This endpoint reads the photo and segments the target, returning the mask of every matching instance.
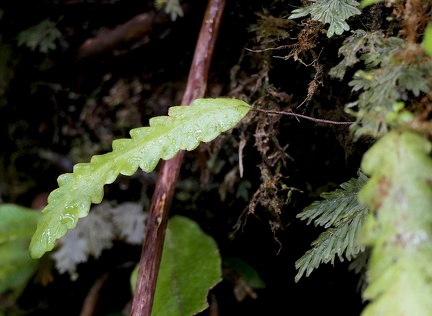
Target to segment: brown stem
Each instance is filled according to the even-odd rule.
[[[95,312],[100,294],[102,287],[108,278],[108,273],[106,273],[99,278],[98,278],[91,288],[85,299],[82,310],[81,309],[80,316],[91,316],[95,314]]]
[[[156,283],[161,257],[167,223],[169,215],[169,211],[173,197],[176,182],[184,155],[183,150],[171,160],[162,162],[162,163],[152,200],[148,222],[146,238],[143,245],[138,276],[131,314],[133,316],[150,316],[153,302]],[[187,85],[182,101],[182,105],[189,105],[196,99],[204,96],[207,84],[208,73],[224,6],[225,6],[225,0],[209,0],[201,28],[188,78]]]
[[[336,125],[350,125],[354,123],[355,122],[347,122],[333,121],[324,119],[320,119],[311,117],[305,115],[289,112],[271,110],[267,110],[254,108],[255,109],[251,109],[252,111],[263,112],[261,113],[271,114],[284,115],[297,117],[305,119],[319,123],[333,124]]]
[[[118,26],[111,30],[102,31],[94,37],[86,40],[79,48],[77,54],[77,58],[80,60],[86,59],[104,53],[110,52],[123,45],[131,45],[136,42],[141,41],[152,32],[154,25],[165,23],[170,18],[165,14],[157,14],[153,12],[148,12],[137,15],[125,23]]]

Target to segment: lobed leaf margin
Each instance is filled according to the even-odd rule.
[[[193,150],[202,142],[208,142],[214,139],[223,132],[233,128],[250,110],[251,106],[240,100],[224,98],[208,99],[196,99],[190,106],[175,106],[170,108],[167,116],[150,118],[150,127],[137,128],[130,131],[131,138],[115,140],[113,144],[113,150],[106,154],[93,156],[89,163],[80,163],[74,166],[73,173],[62,174],[58,179],[59,188],[51,192],[48,199],[48,204],[42,211],[42,216],[32,237],[29,249],[31,257],[36,259],[54,248],[56,240],[64,236],[68,230],[75,227],[79,218],[86,217],[92,204],[98,204],[103,200],[104,185],[113,183],[119,174],[129,176],[134,174],[139,167],[145,172],[151,172],[156,166],[160,159],[168,160],[175,156],[180,150]]]

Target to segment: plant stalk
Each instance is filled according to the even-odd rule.
[[[170,208],[174,194],[175,184],[177,180],[181,165],[184,155],[184,151],[180,151],[175,157],[168,161],[163,161],[161,165],[150,208],[150,212],[147,225],[147,232],[143,245],[136,287],[131,313],[132,316],[150,316],[151,314],[160,263]],[[204,97],[207,85],[208,74],[223,11],[225,4],[225,0],[209,0],[197,42],[189,74],[186,89],[182,101],[182,105],[189,105],[196,99]]]

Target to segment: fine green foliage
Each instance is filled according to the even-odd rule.
[[[320,234],[319,238],[312,243],[313,248],[305,253],[295,264],[298,272],[295,278],[296,283],[306,273],[307,276],[322,263],[334,262],[336,255],[342,262],[345,256],[348,261],[356,257],[364,248],[357,243],[357,238],[365,218],[368,213],[368,209],[363,205],[359,204],[357,200],[358,193],[368,178],[363,174],[359,172],[359,177],[341,184],[342,189],[338,189],[332,192],[320,194],[325,200],[314,202],[297,215],[301,220],[308,220],[308,224],[314,221],[315,226],[323,226],[328,229],[324,232]]]
[[[404,54],[415,53],[417,47],[411,47],[402,39],[395,37],[387,37],[381,32],[369,32],[358,30],[345,40],[338,53],[345,57],[338,65],[331,69],[330,75],[339,79],[343,78],[348,67],[352,67],[362,60],[365,66],[365,70],[359,70],[354,74],[354,78],[349,84],[354,92],[359,92],[358,100],[346,105],[346,111],[356,117],[356,122],[351,127],[356,138],[362,135],[369,135],[376,137],[384,135],[389,129],[389,125],[401,125],[412,118],[399,107],[410,92],[416,98],[422,93],[427,93],[431,87],[429,78],[432,71],[432,60],[419,55],[415,62],[409,63],[397,56]],[[401,115],[401,120],[394,120],[395,115]]]
[[[392,131],[379,140],[363,157],[362,166],[365,173],[371,176],[359,194],[359,200],[368,206],[371,211],[363,226],[358,243],[372,248],[367,277],[369,283],[363,297],[371,302],[363,312],[362,316],[379,315],[432,315],[432,272],[430,265],[432,258],[432,160],[430,156],[432,144],[420,135],[411,131]]]
[[[329,27],[327,31],[327,35],[330,39],[334,34],[339,35],[350,29],[346,21],[350,16],[358,15],[362,12],[358,9],[359,3],[353,0],[315,0],[309,5],[292,11],[292,14],[287,18],[293,19],[311,15],[312,20],[319,21],[325,24],[329,23]]]
[[[208,307],[207,299],[208,291],[220,281],[222,273],[221,268],[221,260],[216,242],[209,236],[204,233],[196,223],[184,217],[179,216],[175,216],[170,219],[168,224],[160,267],[158,277],[154,301],[152,311],[153,316],[163,315],[182,316],[194,315]],[[137,270],[136,268],[131,278],[132,288],[135,288]]]
[[[87,216],[91,203],[101,203],[103,196],[103,185],[113,183],[119,174],[130,176],[134,174],[139,167],[145,172],[151,172],[156,166],[160,159],[168,160],[173,157],[181,150],[194,150],[201,141],[208,142],[214,139],[221,133],[235,126],[252,108],[243,101],[232,99],[198,99],[190,106],[177,106],[169,108],[169,116],[151,118],[149,127],[136,128],[130,131],[131,139],[122,139],[113,141],[113,151],[103,155],[93,156],[90,163],[81,163],[74,166],[73,173],[63,174],[58,179],[59,188],[53,191],[48,198],[48,204],[43,211],[43,215],[32,238],[30,246],[30,253],[33,258],[40,258],[45,252],[53,249],[56,240],[64,236],[68,230],[75,227],[79,218]]]
[[[431,57],[432,57],[432,23],[429,23],[427,27],[423,38],[422,45],[426,53]]]
[[[33,51],[37,49],[42,53],[47,53],[51,50],[55,50],[56,46],[55,41],[62,36],[61,32],[56,28],[56,24],[50,20],[46,19],[38,24],[31,27],[23,31],[18,34],[18,45],[25,45]]]
[[[40,213],[17,205],[9,204],[0,205],[0,273],[0,294],[9,291],[13,297],[18,297],[36,270],[39,262],[32,259],[28,256],[28,246],[29,240],[35,229],[37,221],[40,217]]]
[[[363,30],[356,30],[346,39],[344,41],[338,52],[339,56],[343,56],[342,61],[336,66],[330,70],[330,74],[332,77],[342,80],[348,67],[352,67],[362,61],[371,68],[377,66],[381,63],[391,63],[393,55],[398,52],[401,47],[405,43],[404,40],[396,37],[392,37],[386,38],[382,32],[367,32]]]

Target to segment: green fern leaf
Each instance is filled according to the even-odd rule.
[[[395,37],[389,37],[379,31],[370,33],[362,30],[358,30],[345,40],[338,54],[345,56],[341,62],[330,70],[330,75],[335,78],[342,79],[347,69],[362,61],[366,69],[356,71],[353,79],[349,84],[355,92],[359,93],[358,99],[346,105],[346,112],[356,117],[356,122],[350,127],[354,132],[356,138],[362,135],[370,135],[377,138],[388,132],[388,126],[396,126],[403,125],[412,118],[410,113],[402,110],[399,106],[410,92],[417,97],[424,93],[428,93],[431,87],[430,76],[432,72],[432,58],[422,58],[417,61],[409,63],[397,57],[408,50],[415,52],[418,47],[409,45],[405,40]]]
[[[330,38],[335,34],[340,35],[345,31],[350,30],[349,26],[345,21],[352,16],[361,14],[361,11],[358,9],[359,3],[353,0],[316,0],[310,5],[305,7],[293,10],[291,15],[287,18],[293,19],[305,16],[311,14],[312,20],[319,21],[325,24],[329,24],[329,28],[326,35]]]
[[[359,194],[359,200],[367,205],[371,211],[359,236],[359,244],[373,248],[369,262],[368,279],[369,284],[364,294],[364,299],[372,301],[363,312],[362,316],[379,315],[432,315],[432,272],[430,265],[432,257],[432,160],[429,155],[432,148],[432,144],[420,135],[410,131],[392,131],[379,140],[364,156],[362,163],[363,170],[371,176]]]
[[[375,32],[367,32],[360,29],[352,32],[352,35],[345,39],[341,47],[338,52],[338,55],[344,57],[342,61],[336,66],[331,69],[329,73],[331,76],[342,80],[348,67],[352,67],[362,60],[369,68],[377,67],[381,63],[387,63],[392,60],[392,55],[398,52],[401,47],[403,48],[405,44],[404,40],[396,37],[388,37],[383,33],[379,31]]]
[[[221,133],[235,126],[252,108],[243,101],[232,99],[198,99],[190,106],[177,106],[169,108],[169,116],[151,118],[149,127],[136,128],[130,131],[131,139],[122,139],[113,141],[113,151],[103,155],[94,156],[89,163],[76,164],[72,173],[61,175],[58,179],[59,188],[53,191],[48,198],[48,204],[43,211],[43,215],[32,238],[30,246],[30,253],[33,258],[40,258],[45,252],[53,249],[55,241],[65,235],[67,230],[75,227],[78,219],[87,216],[91,203],[101,203],[103,196],[103,185],[113,183],[119,174],[130,176],[140,167],[144,172],[151,172],[156,166],[160,159],[168,160],[175,156],[180,150],[193,150],[198,146],[200,141],[209,142],[215,138]]]
[[[343,256],[349,260],[355,257],[359,252],[363,251],[364,247],[357,245],[357,237],[362,226],[364,219],[368,213],[368,209],[357,201],[358,193],[367,179],[365,175],[359,172],[359,177],[342,184],[341,188],[329,193],[323,193],[321,196],[326,200],[314,202],[302,212],[296,216],[303,220],[308,219],[308,224],[314,221],[315,226],[323,226],[329,229],[320,234],[319,238],[311,244],[313,248],[305,253],[295,264],[298,272],[295,278],[296,283],[306,272],[306,277],[322,263],[334,262],[336,254],[341,261],[344,260]]]
[[[51,50],[55,50],[56,46],[55,41],[59,39],[62,35],[60,31],[56,28],[56,24],[52,21],[47,19],[38,24],[20,32],[17,37],[19,46],[25,45],[33,51],[38,48],[41,53],[47,53]]]
[[[158,9],[160,9],[164,6],[164,12],[170,15],[171,20],[174,21],[179,17],[183,17],[184,15],[183,9],[180,3],[180,0],[155,0],[155,4]]]

